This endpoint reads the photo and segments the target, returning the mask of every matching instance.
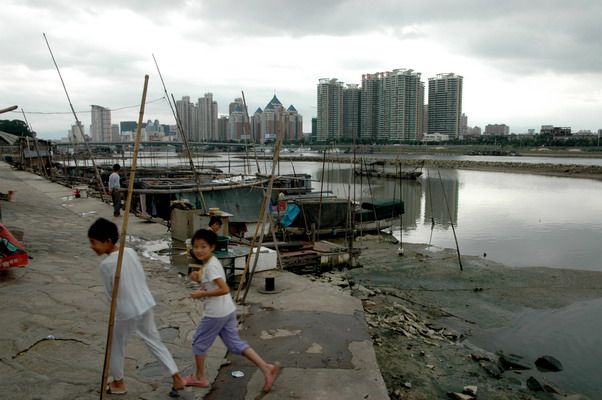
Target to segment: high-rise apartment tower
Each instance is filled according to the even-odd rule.
[[[334,139],[339,139],[343,138],[343,98],[344,84],[336,79],[322,78],[319,82],[317,89],[317,140],[322,142]]]
[[[463,77],[452,73],[439,74],[434,78],[429,78],[428,97],[428,133],[431,134],[439,133],[448,135],[452,138],[458,138],[461,133],[462,98]]]

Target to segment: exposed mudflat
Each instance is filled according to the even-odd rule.
[[[403,244],[404,256],[398,255],[398,244],[391,242],[392,237],[375,236],[360,238],[355,245],[363,250],[359,262],[364,266],[339,274],[322,277],[362,298],[381,371],[392,399],[422,399],[455,398],[448,393],[462,393],[466,386],[477,386],[479,399],[536,399],[564,398],[583,399],[587,397],[567,392],[554,383],[553,375],[539,375],[532,361],[510,356],[501,360],[499,354],[487,353],[468,344],[471,334],[479,330],[508,326],[526,309],[557,309],[577,302],[602,297],[602,273],[598,272],[536,267],[508,267],[481,257],[461,256],[462,271],[455,250],[429,250],[427,245],[415,244]],[[550,385],[542,391],[530,390],[525,382],[532,375],[543,385]],[[506,362],[513,360],[531,369],[523,371],[511,369]],[[349,279],[350,287],[345,287],[345,279]]]

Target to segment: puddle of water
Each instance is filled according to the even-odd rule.
[[[137,237],[128,235],[127,240],[130,243],[134,244],[142,250],[142,255],[147,258],[154,260],[158,260],[170,268],[174,268],[180,275],[188,276],[188,266],[191,262],[189,258],[187,257],[185,243],[177,240],[162,239],[153,241],[147,241]]]
[[[542,311],[530,310],[526,312],[511,326],[477,333],[470,338],[470,342],[488,351],[495,352],[499,350],[523,356],[525,361],[533,365],[533,369],[524,373],[537,377],[541,377],[569,391],[598,399],[602,390],[602,382],[599,378],[599,368],[602,357],[602,317],[602,298],[590,301],[576,303],[563,309]],[[560,361],[563,366],[563,371],[543,373],[538,371],[534,365],[535,359],[545,355],[551,355]]]

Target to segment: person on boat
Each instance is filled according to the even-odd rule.
[[[194,271],[189,275],[191,279],[201,284],[201,288],[191,292],[190,296],[194,299],[206,298],[203,317],[199,323],[192,340],[192,349],[195,357],[196,371],[185,378],[187,386],[210,387],[210,382],[205,376],[204,362],[208,350],[218,335],[220,337],[230,352],[244,356],[256,365],[264,375],[265,383],[262,390],[266,393],[270,391],[279,373],[281,365],[277,361],[272,364],[267,363],[250,347],[248,343],[240,338],[237,328],[236,308],[230,293],[230,289],[226,282],[225,272],[219,260],[213,255],[218,239],[217,234],[211,230],[201,228],[192,237],[192,250],[196,258],[200,260],[203,264],[202,272]]]
[[[173,381],[172,392],[184,388],[185,380],[179,371],[169,351],[162,342],[155,323],[153,309],[156,303],[147,285],[143,268],[135,251],[130,248],[125,248],[122,261],[122,267],[118,292],[110,362],[110,373],[114,379],[104,388],[107,394],[119,395],[127,393],[124,376],[125,349],[130,336],[135,332],[140,336],[151,352],[170,374]],[[99,267],[108,299],[112,300],[114,282],[119,252],[117,244],[119,234],[117,226],[112,222],[103,218],[99,218],[89,227],[88,234],[91,249],[98,255],[108,255],[101,263]],[[99,393],[103,388],[98,388]]]
[[[109,177],[108,194],[112,196],[113,205],[114,209],[114,217],[120,217],[121,203],[121,192],[119,191],[120,187],[120,177],[119,172],[121,168],[119,164],[114,164],[112,168],[112,172]]]
[[[223,224],[221,218],[214,216],[212,216],[209,221],[208,225],[210,230],[211,230],[216,233],[220,230]]]

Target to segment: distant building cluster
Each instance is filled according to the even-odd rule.
[[[410,69],[396,69],[391,71],[366,74],[362,76],[361,86],[356,84],[345,84],[337,79],[325,78],[319,80],[317,91],[317,116],[315,127],[315,138],[319,141],[347,139],[355,139],[387,141],[421,140],[424,136],[458,138],[462,135],[462,91],[463,77],[452,73],[440,74],[428,81],[428,104],[425,104],[425,84],[421,80],[421,74]]]
[[[506,136],[510,134],[508,125],[503,124],[488,124],[490,125],[486,125],[484,135],[489,136]]]
[[[311,139],[318,142],[362,140],[371,142],[440,141],[486,137],[511,136],[510,127],[504,123],[487,124],[484,129],[468,126],[468,116],[462,112],[463,77],[454,73],[444,73],[428,79],[428,88],[421,79],[421,74],[411,69],[395,69],[391,71],[362,74],[361,84],[346,84],[335,78],[320,78],[317,85],[317,116],[311,119]],[[175,105],[179,122],[174,125],[160,124],[158,120],[148,120],[141,128],[142,141],[180,141],[183,135],[189,142],[220,141],[256,141],[262,143],[274,141],[281,130],[284,134],[284,140],[291,141],[304,139],[303,117],[292,104],[285,108],[275,94],[262,110],[260,106],[250,115],[243,98],[235,98],[228,106],[228,114],[220,114],[212,93],[206,93],[194,103],[189,96],[183,96]],[[82,124],[71,126],[67,141],[78,142],[84,139],[95,142],[115,142],[134,141],[138,126],[137,121],[123,121],[118,124],[111,123],[111,109],[92,104],[89,136]],[[572,137],[571,127],[559,127],[551,125],[542,125],[538,134],[534,128],[521,135],[528,137],[538,136],[558,139]],[[602,130],[594,133],[588,130],[578,131],[575,136],[601,136]]]
[[[263,110],[259,107],[250,117],[242,98],[236,98],[229,104],[228,115],[218,116],[218,106],[211,93],[207,93],[195,103],[191,103],[189,96],[183,96],[181,100],[176,101],[176,110],[180,123],[175,125],[160,124],[158,120],[148,120],[141,128],[141,141],[168,141],[181,140],[183,134],[189,142],[214,141],[229,141],[256,140],[262,143],[275,139],[279,131],[283,132],[287,141],[303,139],[303,117],[292,104],[286,109],[275,94]],[[123,121],[118,124],[111,123],[111,110],[102,106],[93,105],[91,111],[90,135],[86,135],[83,124],[73,125],[69,131],[67,140],[74,143],[81,142],[82,138],[94,142],[121,142],[134,141],[138,128],[136,121]]]
[[[230,141],[255,140],[263,143],[275,138],[280,129],[285,135],[285,140],[295,140],[303,138],[303,118],[292,104],[286,109],[275,95],[263,109],[259,108],[250,116],[242,98],[236,98],[229,104],[227,116],[223,115],[218,117],[218,106],[211,93],[206,93],[203,98],[199,98],[196,104],[191,103],[189,96],[185,96],[180,100],[176,101],[176,107],[182,123],[181,132],[178,126],[178,133],[186,135],[187,139],[194,142],[207,141]]]

